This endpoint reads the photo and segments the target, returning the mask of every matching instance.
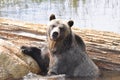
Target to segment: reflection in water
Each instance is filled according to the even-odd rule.
[[[0,16],[3,17],[18,19],[20,20],[34,22],[38,23],[42,23],[46,24],[48,21],[48,16],[52,13],[56,14],[58,18],[67,19],[73,19],[75,22],[75,26],[78,26],[82,28],[91,28],[99,30],[113,31],[114,32],[120,33],[120,0],[0,0]]]

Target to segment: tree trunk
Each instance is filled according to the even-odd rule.
[[[86,44],[87,51],[89,55],[100,68],[104,68],[104,69],[120,71],[120,34],[118,34],[111,32],[100,31],[84,29],[80,29],[75,27],[76,28],[72,27],[74,33],[75,32],[77,34],[82,37]],[[36,41],[37,42],[42,42],[44,43],[46,39],[46,25],[35,24],[24,22],[17,21],[13,20],[4,19],[0,19],[0,38],[5,40],[9,40],[9,41],[13,42],[13,43],[21,46],[22,45],[31,45],[31,42],[34,45],[39,46],[33,43]]]

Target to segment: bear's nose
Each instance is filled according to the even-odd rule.
[[[52,38],[57,38],[58,36],[58,32],[54,32],[52,36],[54,37]]]

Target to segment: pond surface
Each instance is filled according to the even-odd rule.
[[[87,28],[99,30],[109,31],[113,32],[120,33],[120,0],[0,0],[0,17],[12,18],[14,19],[26,21],[30,22],[46,24],[47,23],[49,19],[49,15],[53,13],[56,14],[57,17],[60,18],[67,20],[71,19],[75,21],[75,26],[82,28]]]

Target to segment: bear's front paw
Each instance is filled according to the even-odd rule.
[[[23,53],[30,56],[35,57],[41,55],[41,49],[40,49],[36,47],[32,47],[22,46],[21,49],[22,53]]]
[[[22,53],[27,54],[28,55],[30,51],[29,52],[29,47],[25,46],[22,46],[21,49]]]

